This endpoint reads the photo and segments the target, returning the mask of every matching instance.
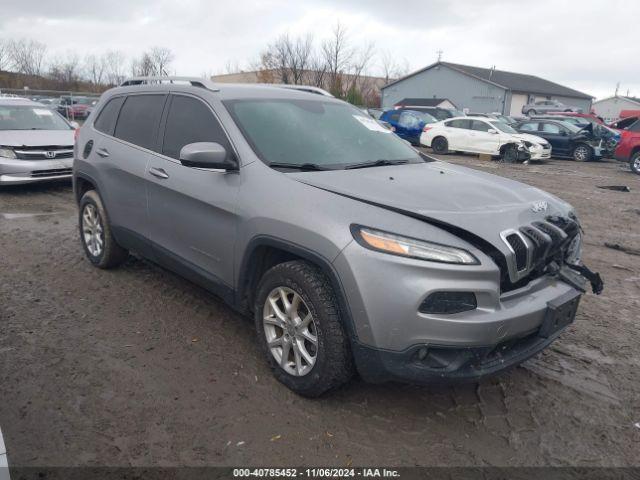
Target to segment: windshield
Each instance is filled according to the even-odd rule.
[[[16,105],[0,105],[0,130],[69,130],[73,128],[60,116],[50,109],[44,106]]]
[[[381,161],[407,161],[422,162],[421,157],[403,141],[376,121],[350,105],[331,101],[286,99],[226,100],[225,105],[260,159],[268,164],[274,163],[292,165],[316,165],[322,168],[338,169],[350,165]]]
[[[427,124],[434,123],[438,121],[435,117],[430,114],[425,112],[415,111],[414,114],[415,115],[423,122]]]
[[[511,134],[517,134],[518,132],[510,126],[504,122],[502,121],[493,121],[492,120],[491,125],[500,130],[503,132]]]

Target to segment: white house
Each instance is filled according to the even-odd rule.
[[[614,96],[593,102],[592,107],[596,114],[604,119],[607,124],[621,118],[620,113],[625,110],[631,110],[640,111],[640,98],[624,96]]]

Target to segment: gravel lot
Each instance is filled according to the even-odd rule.
[[[339,391],[314,401],[295,396],[274,380],[258,350],[251,322],[237,315],[214,296],[175,275],[136,257],[116,271],[95,270],[84,258],[76,230],[76,209],[68,184],[5,188],[0,191],[0,422],[11,466],[107,465],[111,466],[174,465],[380,465],[401,466],[424,465],[539,465],[640,466],[640,388],[639,377],[640,257],[604,247],[605,241],[640,250],[640,178],[630,173],[627,166],[612,161],[582,164],[556,160],[540,165],[505,165],[470,157],[447,156],[445,160],[513,178],[548,190],[575,205],[587,234],[585,262],[605,277],[605,292],[599,297],[585,295],[575,323],[549,350],[510,372],[474,386],[428,388],[403,385],[369,385],[357,380]],[[598,189],[596,185],[629,185],[631,194]]]

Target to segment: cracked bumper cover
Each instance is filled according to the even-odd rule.
[[[360,375],[367,381],[375,383],[397,380],[418,384],[426,384],[473,381],[496,374],[519,364],[540,352],[552,343],[575,318],[581,293],[573,289],[564,295],[549,303],[545,317],[540,327],[533,331],[501,342],[495,345],[466,347],[444,346],[427,344],[414,346],[402,352],[386,351],[359,344],[353,346],[356,363]]]

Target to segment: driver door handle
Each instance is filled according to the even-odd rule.
[[[96,153],[100,156],[104,158],[109,157],[109,152],[104,148],[100,148],[96,150]]]
[[[154,176],[161,179],[167,179],[170,177],[169,176],[164,169],[160,168],[159,168],[154,167],[150,168],[149,173]]]

